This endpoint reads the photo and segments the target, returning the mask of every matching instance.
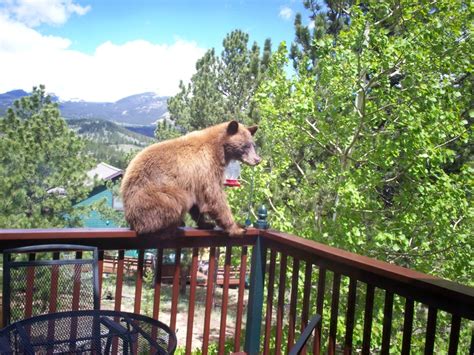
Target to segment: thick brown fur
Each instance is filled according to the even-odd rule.
[[[258,127],[254,126],[248,128],[235,121],[231,121],[188,134],[178,138],[151,145],[139,153],[130,163],[126,171],[121,187],[126,219],[132,228],[139,233],[148,233],[176,227],[181,224],[186,213],[189,212],[200,228],[208,228],[214,226],[206,222],[205,215],[209,216],[219,226],[232,235],[241,235],[246,231],[237,225],[234,221],[223,190],[224,170],[231,159],[236,159],[251,165],[259,164],[260,158],[255,152],[252,136]]]

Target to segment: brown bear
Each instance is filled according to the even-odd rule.
[[[183,218],[188,211],[200,229],[214,228],[214,224],[206,222],[207,215],[220,227],[233,236],[245,234],[245,230],[236,224],[233,218],[223,189],[224,169],[231,160],[238,160],[249,165],[257,165],[261,160],[255,150],[255,144],[252,137],[257,130],[257,126],[246,127],[236,121],[231,121],[193,132],[178,138],[154,144],[139,152],[127,167],[121,186],[121,193],[123,198],[125,217],[130,226],[140,234],[154,232],[165,229],[177,227],[183,223]]]

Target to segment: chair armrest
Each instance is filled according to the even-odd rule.
[[[103,316],[100,320],[102,324],[103,324],[113,333],[118,335],[119,336],[124,337],[128,335],[128,333],[127,329],[122,326],[122,325],[111,320]]]
[[[306,326],[301,335],[296,343],[291,349],[288,354],[291,355],[299,355],[304,347],[310,336],[313,331],[320,322],[321,321],[321,317],[318,313],[316,315],[312,317],[308,325]]]

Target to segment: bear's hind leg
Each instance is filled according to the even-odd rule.
[[[200,212],[199,207],[195,204],[194,204],[189,211],[189,213],[194,221],[196,222],[198,229],[214,229],[215,225],[214,223],[207,221],[204,214]]]
[[[134,230],[136,230],[139,234],[146,233],[156,232],[161,230],[175,228],[181,225],[184,215],[187,210],[188,202],[185,194],[176,189],[170,188],[159,188],[150,186],[136,191],[133,197],[133,205],[125,206],[126,219]]]

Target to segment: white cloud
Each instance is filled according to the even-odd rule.
[[[90,5],[84,7],[73,2],[73,0],[0,0],[0,10],[4,14],[8,14],[14,19],[31,27],[37,26],[43,23],[51,25],[60,25],[65,23],[72,14],[83,15],[87,13],[90,9]]]
[[[15,89],[30,91],[33,86],[45,84],[48,92],[52,92],[64,99],[77,98],[90,101],[114,101],[129,95],[150,91],[165,96],[177,94],[179,80],[187,81],[195,71],[195,63],[204,54],[205,49],[199,47],[196,43],[178,39],[171,45],[153,43],[143,40],[136,40],[121,44],[106,42],[97,47],[92,55],[70,49],[71,40],[61,37],[45,36],[19,22],[0,14],[0,56],[1,60],[0,71],[0,93]]]
[[[290,8],[286,6],[284,6],[280,9],[279,16],[285,20],[290,20],[293,14],[293,10]]]

